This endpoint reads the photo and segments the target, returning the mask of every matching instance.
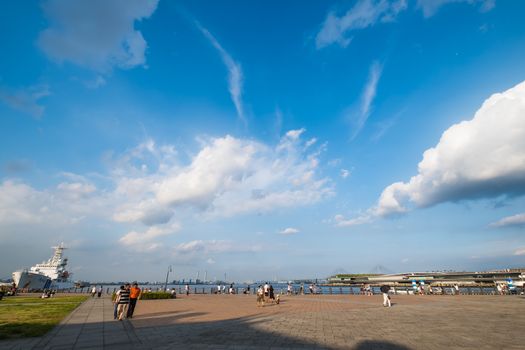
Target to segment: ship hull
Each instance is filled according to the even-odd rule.
[[[32,290],[43,290],[49,288],[51,285],[51,279],[47,276],[26,271],[17,271],[13,273],[13,279],[18,289],[23,289],[31,291]]]
[[[75,287],[75,285],[73,282],[69,281],[53,281],[52,280],[51,289],[56,290],[64,290],[71,289]]]

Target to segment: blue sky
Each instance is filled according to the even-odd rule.
[[[162,280],[167,266],[174,265],[174,278],[218,277],[242,280],[326,277],[337,271],[356,272],[426,270],[474,270],[525,266],[525,26],[522,20],[525,4],[515,1],[418,0],[300,1],[80,1],[7,2],[0,14],[0,149],[0,277],[7,278],[13,270],[47,259],[52,245],[63,241],[68,247],[73,278],[93,280]]]

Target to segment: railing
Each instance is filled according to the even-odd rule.
[[[517,287],[510,291],[507,291],[502,294],[496,287],[484,287],[475,286],[459,288],[459,293],[457,293],[454,287],[446,286],[442,287],[432,287],[432,293],[425,289],[422,294],[429,295],[501,295],[523,294],[525,291],[523,287]],[[312,293],[307,287],[301,291],[299,287],[294,287],[292,295],[309,295],[313,294],[336,295],[365,295],[367,292],[363,288],[354,286],[324,286],[320,287],[316,287]],[[203,287],[199,286],[191,286],[188,293],[201,295],[208,294],[229,294],[229,287],[219,292],[217,287],[207,286]],[[409,286],[391,287],[390,294],[399,295],[419,295],[418,291]],[[256,285],[249,288],[233,287],[234,294],[244,294],[255,295],[257,289]],[[92,287],[84,287],[57,291],[60,293],[71,293],[78,294],[91,293]],[[119,287],[106,287],[102,292],[106,294],[111,294],[117,291]],[[369,292],[373,295],[377,295],[381,294],[378,286],[371,286]],[[283,295],[287,294],[287,288],[276,288],[274,293]],[[186,294],[184,287],[178,286],[174,288],[178,294]],[[159,290],[164,290],[160,286],[152,290],[154,291]]]

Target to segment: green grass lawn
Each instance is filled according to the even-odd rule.
[[[62,320],[67,315],[89,297],[85,296],[56,296],[52,298],[44,299],[33,297],[16,297],[5,297],[0,302],[0,339],[7,339],[42,336],[50,330]]]

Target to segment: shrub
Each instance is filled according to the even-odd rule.
[[[145,292],[143,291],[140,298],[142,300],[166,299],[168,299],[176,298],[176,295],[173,295],[169,292],[160,291],[152,292]],[[116,297],[116,293],[112,293],[112,301],[115,301]]]
[[[161,299],[171,299],[172,297],[171,293],[167,292],[159,291],[157,292],[142,292],[141,298],[142,300]]]

